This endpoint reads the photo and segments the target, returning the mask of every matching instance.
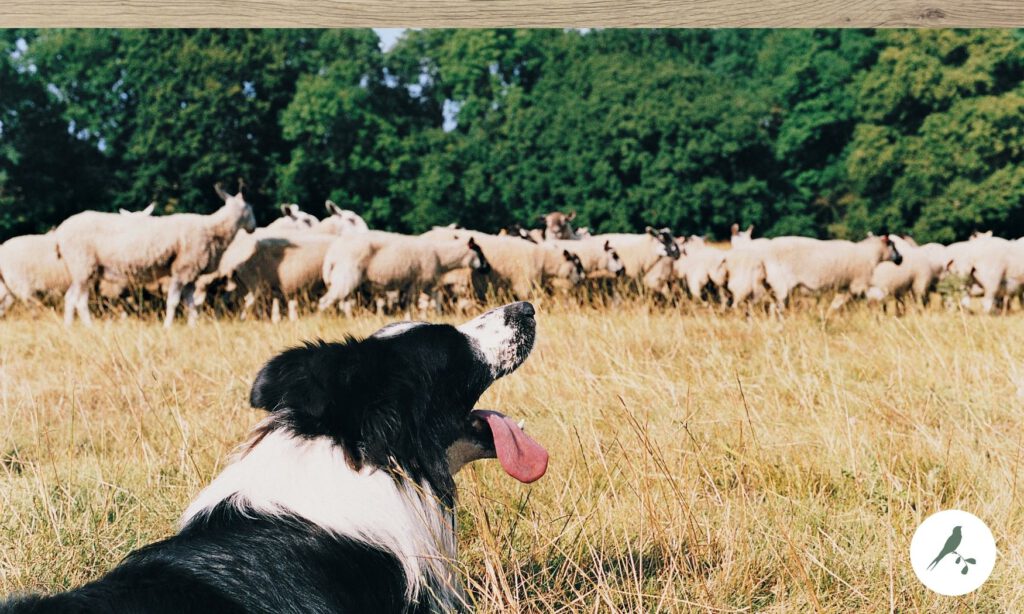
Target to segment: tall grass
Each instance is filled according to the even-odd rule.
[[[1024,476],[1020,475],[1024,438],[1024,327],[1018,317],[979,317],[933,312],[892,319],[858,308],[826,321],[806,309],[779,321],[628,304],[611,309],[540,306],[538,347],[521,370],[495,385],[479,403],[526,419],[528,431],[552,452],[549,473],[530,487],[510,479],[495,462],[479,462],[459,474],[460,566],[480,612],[829,611],[1024,611]],[[100,321],[96,327],[66,329],[44,311],[0,322],[0,592],[70,588],[104,572],[132,549],[172,533],[179,514],[261,415],[245,403],[252,375],[271,354],[305,338],[369,334],[386,320],[307,317],[294,325],[214,320],[165,332],[153,318]],[[972,511],[991,526],[1001,555],[987,584],[972,595],[953,599],[932,594],[918,582],[909,565],[908,546],[915,527],[929,514],[948,507]]]

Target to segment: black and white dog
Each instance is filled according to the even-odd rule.
[[[455,571],[454,473],[472,460],[497,457],[508,474],[526,483],[540,478],[547,468],[547,452],[510,419],[497,412],[472,409],[480,396],[495,380],[515,370],[529,355],[535,340],[534,307],[522,301],[486,313],[460,326],[409,322],[388,325],[366,339],[310,343],[278,354],[261,369],[251,389],[251,405],[271,412],[229,465],[184,512],[179,534],[131,553],[118,567],[100,579],[75,590],[51,596],[16,597],[0,605],[0,612],[217,613],[435,612],[467,609]]]

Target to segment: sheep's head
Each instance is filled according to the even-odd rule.
[[[466,261],[463,264],[483,274],[488,274],[491,269],[490,264],[479,246],[471,236],[466,244],[469,250]]]
[[[357,214],[350,210],[342,209],[331,200],[327,200],[325,203],[326,210],[331,215],[320,223],[327,231],[333,234],[342,235],[352,233],[365,232],[369,230],[365,221]]]
[[[545,222],[548,238],[561,239],[571,239],[573,235],[573,231],[570,222],[575,219],[576,215],[575,210],[567,214],[561,212],[555,211],[539,217]]]
[[[653,237],[660,243],[659,250],[659,255],[668,257],[674,259],[680,258],[680,251],[679,246],[676,242],[671,230],[666,227],[658,229],[648,226],[646,229],[647,234]]]
[[[580,283],[586,276],[586,272],[581,260],[578,255],[563,248],[562,253],[565,263],[559,270],[559,277],[567,279],[574,285]]]
[[[890,261],[899,266],[902,262],[903,258],[892,238],[887,233],[878,238],[882,241],[883,246],[882,259],[884,261]]]
[[[754,227],[752,223],[746,230],[741,231],[738,224],[734,223],[731,228],[731,233],[730,241],[733,246],[743,245],[752,241],[752,235]]]
[[[620,276],[625,274],[625,267],[618,253],[610,243],[610,241],[606,240],[603,247],[604,252],[606,256],[606,262],[605,266],[606,270],[616,276]]]
[[[214,187],[217,194],[225,203],[221,210],[227,209],[238,221],[238,227],[242,228],[249,232],[255,231],[256,225],[256,220],[251,205],[247,200],[247,189],[243,181],[239,180],[239,187],[238,192],[234,195],[228,194],[224,189],[222,184],[218,182]]]
[[[293,228],[306,230],[315,227],[320,221],[314,216],[301,210],[297,204],[282,204],[281,207],[282,216],[288,218],[292,223]]]

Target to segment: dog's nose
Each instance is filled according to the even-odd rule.
[[[531,303],[527,302],[520,302],[513,307],[516,307],[515,311],[519,311],[523,315],[527,317],[533,317],[536,312],[534,307]]]

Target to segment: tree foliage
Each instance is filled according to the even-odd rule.
[[[515,222],[531,224],[545,211],[576,209],[580,223],[601,231],[634,230],[650,224],[722,238],[731,223],[755,224],[763,233],[855,237],[884,230],[910,232],[920,240],[955,240],[980,227],[1013,237],[1024,234],[1024,40],[1021,31],[703,30],[410,30],[386,53],[370,30],[41,30],[3,32],[0,66],[0,237],[47,229],[79,209],[137,208],[157,199],[162,211],[207,211],[217,205],[211,184],[243,176],[254,190],[259,219],[268,223],[280,202],[296,202],[317,213],[327,197],[364,215],[376,227],[415,232],[450,221],[489,230]]]

